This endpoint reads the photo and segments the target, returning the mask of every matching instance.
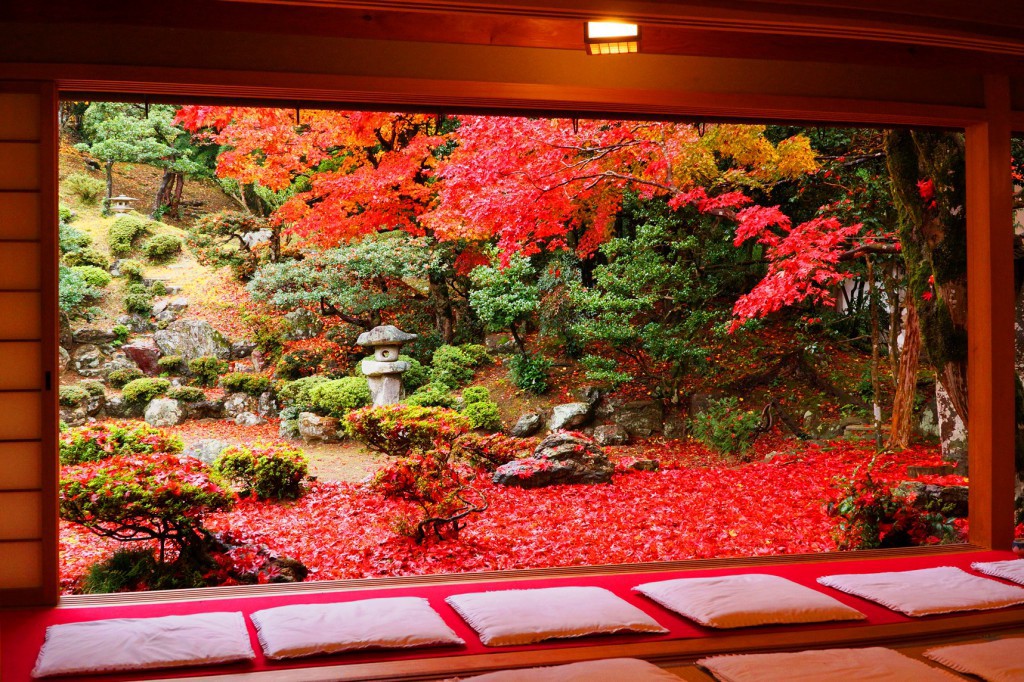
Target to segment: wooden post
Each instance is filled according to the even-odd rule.
[[[1008,549],[1013,536],[1013,506],[1015,467],[1015,422],[1013,240],[1011,159],[1010,149],[1011,121],[1010,83],[1007,77],[990,75],[985,78],[986,121],[966,128],[968,248],[968,335],[970,543],[986,548]]]

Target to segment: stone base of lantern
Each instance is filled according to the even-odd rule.
[[[402,397],[402,388],[401,375],[410,367],[409,363],[404,361],[388,362],[383,362],[371,360],[363,360],[361,368],[365,376],[366,375],[374,407],[398,403]]]

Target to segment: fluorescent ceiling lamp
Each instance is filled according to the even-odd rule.
[[[639,28],[637,24],[607,21],[587,21],[585,25],[584,41],[587,47],[588,54],[594,55],[603,54],[615,54],[634,53],[638,52],[639,40]]]

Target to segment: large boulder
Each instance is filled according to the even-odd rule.
[[[543,424],[543,415],[538,412],[532,412],[521,415],[509,431],[511,436],[523,438],[531,436],[537,432]]]
[[[144,373],[151,376],[157,374],[159,371],[158,361],[162,356],[160,348],[152,338],[143,337],[123,345],[121,349],[135,364]]]
[[[181,402],[177,400],[164,398],[157,398],[149,402],[144,413],[144,419],[149,426],[158,427],[168,427],[178,425],[184,420],[185,412]]]
[[[96,327],[85,327],[73,331],[72,336],[74,342],[81,344],[94,344],[101,345],[110,343],[116,339],[117,335],[112,329]]]
[[[910,490],[916,494],[914,506],[920,509],[940,512],[945,516],[949,517],[964,518],[968,516],[968,486],[945,486],[916,482],[909,484]]]
[[[58,357],[58,363],[59,371],[63,372],[67,371],[71,364],[71,355],[63,346],[59,346],[58,349],[59,356]]]
[[[340,420],[332,417],[325,417],[307,412],[301,412],[298,418],[298,429],[300,437],[307,442],[337,442],[343,439],[339,431]]]
[[[278,416],[278,407],[273,392],[268,391],[263,393],[259,396],[256,413],[261,417],[272,418]]]
[[[188,404],[188,417],[191,419],[219,419],[223,418],[225,412],[223,400],[205,400]]]
[[[256,412],[259,407],[259,400],[255,397],[245,393],[237,392],[229,395],[224,399],[223,406],[224,413],[227,417],[234,418],[240,414],[246,412]]]
[[[614,472],[614,466],[595,443],[587,438],[569,432],[556,432],[547,436],[537,447],[532,457],[512,461],[499,467],[492,476],[495,484],[524,488],[534,488],[560,484],[592,484],[609,482]]]
[[[283,319],[288,327],[284,335],[287,340],[299,340],[308,339],[316,336],[323,331],[323,323],[318,315],[304,308],[299,308],[286,314]]]
[[[154,326],[150,321],[148,316],[136,313],[119,316],[116,323],[125,326],[135,333],[145,333],[153,330]]]
[[[126,403],[121,396],[115,395],[106,397],[104,409],[106,416],[113,418],[126,418],[131,416],[132,409],[130,405]]]
[[[189,456],[198,459],[209,466],[220,454],[225,448],[229,447],[230,443],[216,439],[202,439],[189,444],[182,453],[183,456]]]
[[[231,346],[225,337],[204,320],[186,319],[173,322],[165,329],[154,333],[153,338],[163,355],[179,355],[187,362],[198,357],[213,356],[227,360],[231,355]]]
[[[660,402],[651,400],[626,401],[612,399],[602,401],[596,415],[622,427],[633,437],[648,437],[662,430],[663,410]]]
[[[85,407],[79,405],[72,408],[61,407],[59,411],[59,418],[65,425],[74,427],[84,425],[88,420],[88,416]]]
[[[548,421],[547,426],[549,430],[554,431],[567,429],[571,429],[584,425],[589,419],[592,412],[592,404],[585,402],[576,402],[557,405],[553,407],[551,416]]]

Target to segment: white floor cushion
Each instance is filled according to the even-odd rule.
[[[665,629],[644,612],[605,589],[596,587],[558,587],[551,588],[481,592],[450,596],[446,600],[477,632],[485,645],[502,646],[528,644],[552,638],[564,638],[620,632],[668,633]]]
[[[976,562],[971,564],[972,569],[985,574],[1020,584],[1024,584],[1024,559],[1011,559],[1011,560],[988,562]]]
[[[679,682],[679,677],[649,662],[637,659],[621,658],[581,662],[557,666],[531,668],[499,671],[465,679],[469,682]]]
[[[975,675],[989,682],[1008,682],[1024,680],[1024,638],[1016,637],[984,642],[940,647],[926,650],[923,655],[959,672]]]
[[[271,660],[372,648],[406,648],[465,644],[423,597],[400,597],[361,600],[326,604],[297,604],[258,611],[251,614],[264,653]]]
[[[761,574],[742,574],[707,578],[687,578],[645,583],[632,588],[667,608],[706,626],[717,628],[732,628],[770,624],[784,624],[865,619],[864,614],[823,593],[777,576]]]
[[[717,656],[698,660],[697,664],[709,670],[717,679],[727,682],[948,682],[962,679],[950,673],[886,648],[874,647],[862,649],[838,649],[807,651],[795,653],[755,654]]]
[[[49,626],[33,672],[33,677],[119,671],[144,670],[157,668],[208,665],[255,658],[243,614],[239,612],[215,612],[191,615],[144,618],[98,620]]]
[[[951,566],[916,570],[861,574],[830,575],[818,578],[819,583],[881,604],[891,609],[913,616],[921,616],[962,611],[995,609],[1024,603],[1024,588],[1006,585],[993,580],[972,575]]]

